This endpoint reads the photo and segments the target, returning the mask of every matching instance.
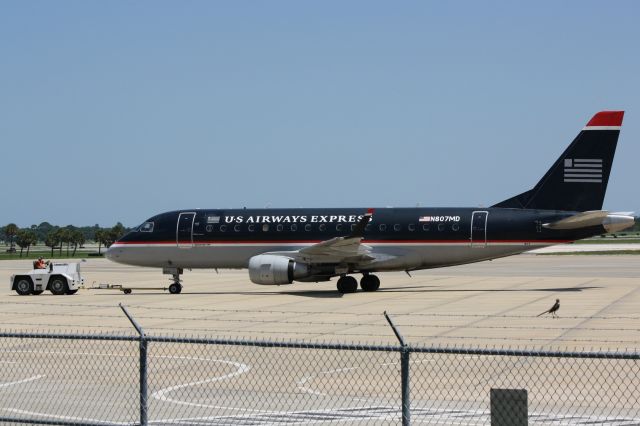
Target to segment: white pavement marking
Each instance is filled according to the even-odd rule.
[[[326,394],[315,390],[314,390],[309,387],[305,386],[308,382],[314,379],[320,375],[327,375],[361,369],[361,367],[347,367],[338,369],[322,371],[313,375],[305,376],[297,382],[298,389],[309,394],[319,396],[330,396]],[[411,361],[410,364],[432,363],[436,361],[432,359],[426,359],[428,360]],[[381,367],[388,366],[399,366],[399,361],[397,362],[392,362],[379,364],[377,365]],[[355,401],[366,401],[363,399],[357,399],[356,397]]]
[[[4,383],[0,383],[0,388],[7,387],[14,385],[25,383],[37,380],[41,378],[45,377],[45,375],[37,375],[39,376],[34,376],[29,378],[17,381]]]
[[[176,400],[168,397],[167,394],[176,391],[176,390],[199,385],[221,381],[243,374],[249,371],[250,367],[245,364],[227,360],[220,360],[210,359],[209,362],[217,362],[235,366],[238,369],[234,372],[224,375],[204,380],[177,385],[165,388],[155,392],[151,396],[154,398],[165,402],[169,402],[177,404],[205,408],[218,408],[234,410],[252,411],[259,412],[263,410],[257,410],[241,408],[220,406],[206,404],[202,404],[184,401]]]
[[[220,408],[232,410],[239,410],[241,408],[216,406],[210,405],[193,403],[171,399],[166,394],[182,388],[224,380],[244,373],[250,370],[250,367],[244,364],[231,361],[200,357],[176,356],[149,356],[149,358],[166,359],[172,359],[209,362],[218,362],[236,366],[239,369],[230,374],[201,381],[188,383],[162,389],[152,394],[151,396],[162,401],[183,405],[195,406],[209,408]],[[69,356],[70,352],[58,351],[11,350],[2,350],[0,353],[25,353]],[[125,354],[106,353],[92,352],[73,352],[72,355],[89,356],[112,357],[130,357],[133,355]],[[69,420],[73,420],[76,418],[52,415],[44,413],[28,412],[25,411],[23,414],[45,417],[59,418]],[[0,384],[0,388],[12,385],[24,383],[45,377],[45,375],[41,375],[15,382]],[[11,408],[2,408],[17,413],[23,410]],[[260,412],[264,410],[251,410],[243,409],[241,410]],[[113,422],[94,420],[97,422],[108,423]],[[77,419],[87,421],[92,419]],[[131,423],[120,423],[126,425]]]
[[[44,417],[50,419],[57,419],[69,421],[75,421],[97,423],[107,424],[112,425],[112,424],[123,425],[134,425],[138,422],[119,422],[107,421],[82,417],[63,416],[61,415],[50,414],[34,412],[13,408],[2,408],[2,410],[18,414],[28,415],[29,416]]]

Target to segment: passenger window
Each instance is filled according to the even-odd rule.
[[[325,231],[326,229],[326,225],[324,224],[320,224],[319,226],[319,230],[321,231]]]
[[[394,230],[396,231],[400,231],[401,229],[401,225],[399,224],[395,224],[394,226]]]
[[[428,224],[424,224],[423,227],[423,231],[428,231],[430,230],[430,226]]]
[[[459,225],[457,224],[453,224],[452,226],[452,230],[454,231],[458,231],[459,229]]]
[[[263,224],[262,228],[263,232],[268,232],[269,230],[269,225],[267,224]]]
[[[154,224],[154,222],[145,222],[140,228],[140,232],[153,232]]]
[[[443,231],[445,227],[444,224],[439,224],[437,228],[438,228],[438,231]]]
[[[279,224],[278,224],[276,228],[279,232],[283,230],[283,225]]]
[[[234,231],[236,232],[240,232],[241,228],[242,227],[238,224],[234,226]]]
[[[213,226],[211,225],[207,225],[206,227],[206,231],[208,232],[212,232],[213,228]]]
[[[290,229],[294,232],[297,231],[297,224],[292,224]]]
[[[352,224],[351,227],[351,231],[354,231],[356,227],[356,224]]]
[[[227,226],[225,225],[221,225],[220,227],[220,231],[222,232],[226,232]]]
[[[342,224],[337,224],[336,227],[336,231],[341,231],[342,229]]]
[[[415,232],[416,227],[415,229],[415,224],[409,224],[408,226],[408,230],[413,232],[414,230]]]
[[[387,228],[386,224],[382,224],[379,226],[379,230],[382,231],[386,231],[386,227]]]
[[[371,227],[371,224],[367,224],[365,227],[365,231],[370,231]]]
[[[251,224],[249,225],[248,226],[248,231],[250,232],[254,232],[255,230],[255,225]]]
[[[306,224],[304,229],[308,232],[309,230],[310,232],[312,227],[311,224]]]

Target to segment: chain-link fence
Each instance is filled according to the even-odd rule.
[[[567,352],[543,352],[497,349],[468,349],[403,345],[393,346],[349,345],[246,340],[196,339],[145,335],[142,329],[140,335],[98,335],[0,332],[0,421],[5,423],[123,425],[143,424],[234,425],[294,424],[347,422],[351,424],[406,424],[410,422],[447,425],[456,424],[590,424],[623,425],[640,424],[640,357],[639,353]]]

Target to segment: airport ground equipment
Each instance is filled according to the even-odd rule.
[[[27,273],[12,275],[10,279],[11,290],[15,290],[20,295],[37,295],[42,294],[45,290],[49,290],[53,295],[70,295],[74,294],[83,286],[84,280],[81,275],[80,263],[50,263],[48,267],[44,269],[33,269]]]
[[[133,290],[142,290],[146,291],[151,290],[160,290],[165,291],[169,290],[165,287],[152,287],[154,288],[146,287],[126,287],[120,284],[101,283],[96,286],[88,287],[82,289],[91,290],[116,290],[120,291],[125,294],[131,294]]]

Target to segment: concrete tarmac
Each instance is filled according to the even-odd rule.
[[[262,286],[251,283],[246,270],[203,270],[185,271],[183,294],[174,295],[162,290],[136,290],[167,287],[170,282],[159,270],[125,266],[102,259],[90,259],[81,265],[86,287],[109,283],[134,288],[132,294],[126,295],[116,290],[82,290],[73,296],[53,296],[48,291],[38,296],[19,296],[8,288],[10,275],[30,268],[30,261],[0,261],[0,278],[7,286],[0,296],[0,317],[4,329],[52,331],[109,332],[130,333],[134,330],[117,305],[123,302],[149,333],[263,339],[280,338],[309,341],[350,342],[395,344],[396,338],[382,315],[385,310],[392,316],[406,339],[413,343],[473,346],[513,346],[552,349],[600,348],[614,350],[637,350],[640,346],[640,262],[638,256],[549,256],[521,255],[492,261],[454,267],[413,272],[411,277],[402,272],[379,274],[382,282],[380,290],[373,293],[338,294],[334,281],[323,283],[298,283],[282,286]],[[560,298],[559,318],[538,314],[550,308]]]
[[[325,342],[397,344],[396,338],[382,315],[387,310],[409,342],[421,345],[493,348],[637,351],[639,347],[640,263],[637,256],[548,256],[522,255],[482,263],[420,272],[379,274],[383,285],[378,292],[341,295],[335,289],[335,282],[270,287],[251,284],[246,271],[186,271],[182,295],[150,288],[167,286],[169,282],[158,270],[124,266],[93,258],[82,265],[87,287],[107,283],[136,288],[129,296],[114,290],[82,290],[73,296],[20,296],[9,290],[9,275],[29,269],[31,261],[0,261],[0,278],[7,286],[0,296],[2,330],[136,334],[117,304],[124,303],[149,334]],[[152,424],[218,424],[223,425],[320,424],[342,422],[353,424],[400,424],[399,354],[394,352],[336,351],[154,343],[149,346],[149,416]],[[411,355],[412,420],[417,424],[490,424],[488,395],[490,388],[526,388],[529,393],[529,424],[592,424],[627,425],[640,423],[638,364],[632,361],[427,354]],[[4,339],[0,343],[0,417],[102,424],[131,424],[137,421],[138,342]],[[538,315],[560,298],[559,318]]]

